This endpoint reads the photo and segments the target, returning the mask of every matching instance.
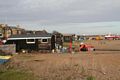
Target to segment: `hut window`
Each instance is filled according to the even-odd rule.
[[[26,42],[28,44],[35,44],[35,39],[27,39]]]
[[[48,43],[48,39],[42,39],[41,43]]]

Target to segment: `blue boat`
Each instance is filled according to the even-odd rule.
[[[9,61],[11,57],[12,56],[0,56],[0,64],[3,64]]]

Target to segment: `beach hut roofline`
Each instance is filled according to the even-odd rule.
[[[52,37],[24,37],[22,38],[9,38],[6,40],[17,40],[30,39],[47,39]]]

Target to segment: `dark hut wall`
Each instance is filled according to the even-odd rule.
[[[52,49],[51,44],[51,38],[46,38],[44,39],[38,39],[37,43],[38,45],[38,50],[51,50]]]
[[[51,43],[51,38],[48,38],[44,39],[35,39],[35,43],[27,43],[27,39],[17,40],[9,40],[5,43],[8,44],[16,44],[16,50],[17,52],[21,50],[21,49],[32,50],[38,51],[41,50],[52,50],[53,47],[51,47],[55,44],[53,43]],[[47,42],[41,41],[43,40],[47,40]]]
[[[35,40],[35,44],[27,44],[26,39],[22,39],[24,40],[9,40],[5,43],[8,44],[16,44],[16,50],[17,52],[21,50],[22,49],[33,50],[37,50],[38,49],[37,44],[37,40]]]

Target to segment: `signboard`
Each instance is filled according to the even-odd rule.
[[[14,54],[16,53],[16,45],[14,44],[11,44],[7,45],[0,45],[0,53],[1,55]]]

